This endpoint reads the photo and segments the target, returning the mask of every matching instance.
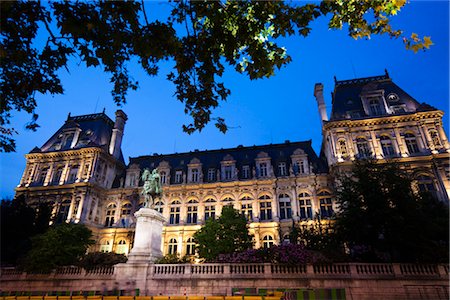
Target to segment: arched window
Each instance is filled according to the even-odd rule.
[[[177,250],[178,246],[177,240],[175,238],[171,238],[169,241],[168,246],[168,254],[177,254]]]
[[[155,203],[154,208],[157,211],[162,214],[163,212],[164,203],[161,201],[159,201]]]
[[[126,217],[130,215],[131,215],[131,211],[132,207],[131,203],[127,203],[122,206],[121,217]]]
[[[204,219],[205,221],[209,219],[210,218],[215,218],[215,206],[216,202],[214,199],[210,198],[208,198],[205,202],[205,214]]]
[[[311,196],[307,193],[300,193],[298,197],[299,199],[300,219],[304,220],[305,219],[312,219],[313,215],[312,211]]]
[[[64,200],[60,205],[58,211],[56,219],[56,224],[60,224],[66,221],[68,216],[69,210],[71,204],[71,200]]]
[[[291,219],[292,217],[291,201],[290,197],[286,194],[280,194],[279,197],[280,217],[280,219]]]
[[[241,214],[245,217],[247,221],[252,221],[253,219],[253,213],[252,204],[250,203],[242,203],[241,206]]]
[[[269,248],[274,245],[274,238],[270,235],[265,235],[263,238],[263,248]]]
[[[162,185],[166,184],[167,178],[167,173],[164,171],[163,170],[160,174],[161,182],[161,184],[164,184]]]
[[[434,148],[441,148],[442,146],[438,133],[436,130],[430,130],[430,136],[434,146],[436,147]]]
[[[115,215],[116,207],[118,207],[114,204],[112,203],[108,205],[106,210],[106,214],[104,226],[107,227],[112,227],[115,222]]]
[[[223,197],[222,202],[233,202],[234,200],[234,199],[228,196],[224,198]]]
[[[272,205],[270,196],[266,195],[263,195],[259,197],[260,211],[260,220],[263,221],[272,220]]]
[[[111,252],[112,250],[112,245],[110,241],[108,240],[103,240],[100,247],[100,252]]]
[[[321,191],[323,192],[318,193],[319,202],[320,206],[320,213],[322,218],[329,218],[333,215],[334,211],[333,211],[331,194],[330,193],[326,191]]]
[[[186,255],[195,255],[195,246],[194,239],[192,238],[188,238],[186,242]]]
[[[406,133],[404,136],[406,145],[408,150],[409,154],[412,154],[419,153],[419,149],[417,143],[416,137],[412,134],[410,133]]]
[[[366,139],[364,138],[357,138],[356,140],[356,144],[358,152],[360,158],[366,158],[372,155],[371,154],[370,148]]]
[[[346,141],[345,139],[339,139],[338,142],[339,152],[342,158],[344,158],[348,157],[348,152],[347,148]]]
[[[430,176],[426,175],[421,175],[417,177],[417,184],[420,192],[433,192],[436,190],[434,185],[433,180]]]
[[[124,239],[120,239],[116,247],[116,253],[121,254],[127,255],[128,253],[128,246],[125,240]]]
[[[250,197],[251,196],[246,195],[244,196],[239,200],[244,201],[251,201],[254,199]]]
[[[190,200],[187,204],[187,224],[196,224],[197,222],[198,216],[198,201],[194,200]]]
[[[375,98],[373,98],[369,100],[370,114],[376,116],[381,115],[382,113],[382,111],[379,99]]]
[[[181,202],[179,201],[172,201],[170,209],[169,224],[175,225],[180,223],[180,208]]]
[[[387,136],[386,135],[382,135],[380,138],[381,147],[383,152],[384,157],[390,157],[394,155],[394,149],[392,144],[392,140]]]

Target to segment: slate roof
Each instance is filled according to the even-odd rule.
[[[291,156],[296,149],[302,149],[308,155],[308,159],[315,173],[327,173],[327,164],[318,157],[312,148],[311,144],[311,140],[300,142],[291,142],[287,141],[284,143],[245,147],[241,145],[235,148],[199,151],[197,150],[185,153],[165,154],[157,154],[146,156],[134,157],[130,157],[130,162],[129,167],[133,164],[138,164],[141,170],[147,168],[152,169],[158,167],[159,163],[163,161],[167,161],[171,168],[171,176],[172,184],[174,179],[176,170],[182,170],[186,174],[188,167],[192,159],[197,158],[202,164],[202,170],[205,178],[209,168],[220,169],[222,161],[226,155],[231,155],[236,162],[236,166],[240,172],[243,165],[249,165],[251,170],[255,167],[255,160],[260,152],[266,152],[271,159],[271,163],[273,167],[275,175],[278,176],[278,162],[286,162],[288,171],[291,164]]]
[[[400,114],[407,114],[414,113],[418,111],[434,109],[435,108],[425,104],[421,104],[393,82],[386,71],[385,75],[347,80],[335,80],[335,86],[334,91],[332,94],[332,110],[330,120],[331,121],[346,119],[350,119],[350,112],[359,114],[360,118],[364,118],[368,117],[363,108],[361,97],[361,94],[376,90],[384,90],[385,99],[390,94],[394,94],[398,95],[398,100],[391,104],[387,98],[388,104],[397,105],[406,105],[408,112],[402,113]]]
[[[114,122],[104,113],[100,113],[77,116],[70,116],[70,114],[62,127],[40,148],[33,149],[32,152],[46,152],[63,151],[73,149],[78,149],[90,147],[99,147],[105,149],[107,152],[110,143]],[[77,144],[72,148],[70,148],[71,142],[64,143],[64,145],[58,146],[60,144],[65,133],[70,132],[78,128],[81,129]],[[122,154],[120,161],[124,162]]]

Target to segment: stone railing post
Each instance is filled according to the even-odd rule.
[[[271,264],[269,263],[265,263],[263,264],[264,270],[264,274],[268,276],[272,275],[271,274]]]
[[[358,277],[358,273],[356,264],[351,263],[347,264],[349,265],[350,275],[353,278]]]
[[[449,273],[449,266],[447,265],[437,265],[437,268],[439,276],[444,278],[447,277],[448,277]]]
[[[311,264],[307,264],[306,267],[306,273],[307,277],[310,277],[314,275],[314,266]]]
[[[225,264],[224,267],[224,273],[223,273],[225,277],[226,277],[230,276],[231,272],[230,274],[230,264]]]
[[[392,264],[393,268],[394,276],[397,277],[403,277],[403,275],[401,271],[400,264],[396,263],[394,263]]]
[[[191,264],[184,264],[184,274],[186,275],[190,275],[191,273]]]

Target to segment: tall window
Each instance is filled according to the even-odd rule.
[[[198,202],[195,200],[191,200],[188,202],[187,211],[187,224],[195,224],[197,223],[198,209]]]
[[[280,215],[280,219],[291,219],[292,217],[291,201],[289,196],[286,194],[281,194],[280,196],[279,194],[279,199]]]
[[[60,182],[63,170],[63,167],[58,167],[56,171],[53,175],[52,182],[52,184],[59,184],[59,182]]]
[[[294,163],[294,167],[296,174],[304,174],[305,172],[305,165],[303,160],[301,161],[297,161]]]
[[[382,110],[379,99],[375,98],[373,98],[369,100],[370,114],[376,116],[380,115],[382,114]]]
[[[126,255],[128,252],[128,246],[125,240],[123,239],[122,239],[118,242],[115,253],[122,254]]]
[[[60,207],[59,207],[56,219],[56,224],[60,224],[66,221],[66,220],[68,216],[71,200],[64,200],[60,205]]]
[[[177,201],[173,201],[171,204],[170,210],[169,223],[173,225],[181,223],[180,222],[180,208],[181,202]]]
[[[394,149],[392,144],[392,140],[387,136],[384,135],[380,137],[380,141],[384,157],[390,157],[394,155]]]
[[[263,162],[264,163],[260,163],[260,176],[263,177],[267,177],[268,172],[267,167],[267,163]]]
[[[166,184],[167,178],[167,173],[164,171],[163,170],[160,174],[161,182],[161,184]]]
[[[207,178],[208,182],[212,182],[216,180],[215,176],[216,174],[216,170],[214,168],[210,168],[208,169]]]
[[[428,133],[430,133],[431,141],[432,139],[433,144],[436,148],[440,148],[442,145],[437,131],[433,130],[432,130]]]
[[[100,252],[111,252],[112,250],[112,245],[110,241],[108,240],[104,240],[101,244],[100,248]]]
[[[431,192],[435,191],[435,187],[433,183],[433,181],[431,177],[426,175],[421,175],[417,177],[417,182],[419,190],[419,191],[424,192]]]
[[[313,215],[312,210],[311,200],[311,196],[307,193],[300,193],[298,197],[299,199],[300,219],[304,220],[305,219],[312,219]]]
[[[263,237],[263,248],[266,248],[267,249],[274,245],[274,239],[271,235],[267,235]]]
[[[186,255],[194,255],[195,253],[195,246],[194,239],[192,238],[188,238],[186,242]]]
[[[43,168],[40,173],[39,176],[38,180],[38,184],[44,184],[48,171],[48,168]]]
[[[127,203],[122,206],[121,217],[126,217],[130,215],[131,215],[131,211],[132,207],[131,203]]]
[[[412,154],[419,153],[419,149],[417,143],[416,137],[412,134],[411,133],[407,133],[403,136],[405,137],[405,142],[409,153]]]
[[[191,172],[191,182],[194,182],[195,183],[199,181],[199,170],[197,169],[192,169]]]
[[[175,238],[171,238],[169,241],[168,246],[168,254],[176,254],[177,252],[178,244],[176,239]]]
[[[326,191],[323,191],[318,194],[320,206],[320,211],[322,219],[323,218],[329,218],[333,215],[332,200],[330,193]]]
[[[227,180],[231,180],[232,178],[232,166],[225,166],[224,169],[224,179]]]
[[[182,183],[182,172],[181,170],[177,170],[175,173],[175,183],[180,184],[178,183]]]
[[[286,164],[285,162],[280,162],[278,165],[278,170],[279,176],[285,176],[287,175],[287,171]]]
[[[338,143],[339,150],[341,157],[345,158],[348,157],[348,151],[345,139],[340,139],[339,138]]]
[[[264,195],[260,197],[259,196],[260,204],[260,219],[261,221],[270,220],[272,219],[272,206],[271,199],[268,195]]]
[[[356,140],[356,144],[358,152],[360,158],[366,158],[372,155],[367,141],[365,138],[357,138]]]
[[[242,166],[242,178],[245,179],[249,179],[250,177],[250,167],[249,165],[246,165]]]
[[[108,227],[112,227],[115,222],[115,211],[117,206],[114,204],[112,203],[108,205],[106,210],[105,225],[103,226]]]
[[[241,205],[241,212],[245,217],[248,221],[252,221],[253,217],[253,215],[252,204],[249,203],[245,203]]]
[[[73,165],[75,166],[71,166],[70,169],[68,178],[67,182],[70,183],[74,183],[76,181],[77,177],[77,175],[79,167],[78,165]]]
[[[164,203],[160,201],[156,202],[154,206],[155,210],[162,214],[163,212]]]

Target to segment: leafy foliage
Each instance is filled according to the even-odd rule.
[[[32,248],[24,260],[22,265],[25,270],[29,272],[48,272],[56,267],[61,266],[76,265],[86,253],[88,247],[95,242],[91,239],[93,233],[85,226],[80,224],[65,223],[49,228],[45,233],[36,236],[32,238]]]
[[[276,70],[289,63],[291,59],[284,48],[276,43],[279,38],[296,35],[306,37],[311,31],[310,23],[320,17],[330,17],[329,29],[348,28],[349,35],[354,38],[369,38],[373,34],[386,34],[397,39],[403,33],[391,27],[389,18],[397,13],[405,4],[404,0],[389,1],[381,0],[358,1],[354,0],[338,0],[311,3],[275,1],[171,1],[172,9],[169,16],[152,21],[148,20],[143,1],[100,1],[84,2],[54,1],[47,3],[36,1],[8,1],[1,4],[1,36],[0,65],[2,76],[0,84],[0,151],[15,151],[14,135],[16,130],[7,127],[10,122],[12,112],[23,110],[33,115],[27,128],[36,130],[38,115],[34,112],[37,104],[37,93],[62,94],[64,90],[58,72],[62,68],[68,69],[69,59],[74,58],[87,67],[99,67],[109,74],[112,85],[112,97],[118,105],[125,103],[128,90],[137,90],[138,84],[129,72],[128,64],[132,61],[137,61],[150,77],[158,75],[158,62],[170,60],[174,63],[173,71],[167,75],[167,79],[176,85],[175,97],[185,105],[185,113],[192,117],[192,123],[183,126],[183,130],[188,133],[201,130],[213,119],[219,131],[226,132],[227,126],[224,119],[212,116],[213,109],[231,93],[220,80],[227,65],[252,79],[274,76]],[[429,37],[420,38],[415,35],[403,38],[406,47],[415,51],[428,48],[432,43]]]
[[[1,215],[0,219],[1,225],[1,260],[2,264],[10,264],[15,265],[19,259],[25,255],[31,248],[31,236],[45,232],[48,228],[51,216],[51,209],[49,205],[45,203],[41,203],[36,207],[32,207],[27,204],[25,196],[21,195],[11,201],[3,200],[0,207]]]
[[[230,254],[236,252],[241,252],[246,250],[252,248],[253,244],[252,236],[249,234],[245,217],[232,207],[227,205],[223,207],[221,215],[217,220],[211,218],[207,220],[204,226],[194,234],[194,238],[197,244],[198,256],[209,262],[214,261],[218,258],[220,254]]]
[[[160,258],[155,261],[156,264],[179,264],[186,263],[190,262],[190,258],[188,256],[184,256],[180,258],[178,254],[168,254]]]
[[[448,207],[430,194],[421,194],[415,193],[412,187],[413,182],[408,173],[396,163],[379,163],[369,160],[355,162],[351,175],[341,177],[341,184],[337,194],[337,199],[341,212],[337,215],[336,228],[340,238],[347,246],[353,259],[366,261],[425,262],[448,261],[448,230],[449,218]]]
[[[78,264],[80,266],[87,270],[90,269],[101,266],[112,266],[119,263],[124,263],[127,261],[127,257],[125,255],[112,252],[92,252],[85,255]]]

